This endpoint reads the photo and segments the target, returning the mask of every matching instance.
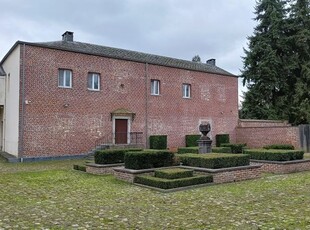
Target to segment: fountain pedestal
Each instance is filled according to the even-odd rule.
[[[208,132],[210,132],[211,128],[210,123],[204,123],[199,125],[199,130],[202,134],[201,138],[196,142],[198,142],[199,150],[199,154],[211,153],[212,151],[211,147],[212,141],[209,137],[207,137]]]

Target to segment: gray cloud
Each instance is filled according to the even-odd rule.
[[[167,0],[163,1],[153,0],[57,0],[53,1],[47,0],[0,0],[2,10],[0,15],[1,41],[0,57],[1,59],[17,40],[36,42],[60,40],[61,34],[67,30],[74,31],[75,40],[133,50],[183,59],[189,60],[198,53],[204,61],[210,58],[216,58],[218,66],[238,75],[242,65],[241,57],[247,42],[246,37],[252,34],[255,23],[252,19],[255,4],[255,0],[219,0],[215,1],[209,0]]]

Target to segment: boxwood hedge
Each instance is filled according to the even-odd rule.
[[[212,153],[208,154],[179,154],[178,156],[183,165],[195,167],[209,168],[214,169],[233,167],[249,165],[250,163],[250,159],[249,155],[243,154],[221,154]]]
[[[246,144],[245,143],[237,144],[227,143],[223,143],[222,142],[221,147],[227,147],[231,148],[231,153],[242,153],[244,148],[245,146],[246,148]]]
[[[124,157],[126,152],[133,151],[142,151],[142,149],[138,148],[134,149],[115,149],[101,150],[97,150],[94,155],[94,159],[96,164],[108,164],[123,163],[124,161]]]
[[[246,149],[245,148],[244,153],[249,155],[251,159],[258,160],[280,161],[285,161],[298,160],[303,159],[304,153],[304,151],[300,150],[287,150],[269,149]]]
[[[153,151],[155,150],[151,151],[130,152],[125,152],[124,162],[125,160],[125,168],[138,170],[139,169],[155,168],[160,167],[164,167],[171,166],[173,165],[173,161],[174,155],[173,153],[166,150],[161,150]]]
[[[185,169],[179,168],[168,168],[170,169],[165,169],[155,170],[155,177],[163,178],[168,179],[176,179],[181,178],[192,177],[193,175],[194,170]]]
[[[283,149],[290,150],[294,150],[294,146],[290,144],[272,144],[274,145],[269,145],[262,147],[265,149]]]
[[[194,147],[198,146],[198,142],[196,142],[200,139],[201,135],[186,135],[185,137],[186,147]]]

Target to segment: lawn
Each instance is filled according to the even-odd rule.
[[[72,165],[81,162],[80,160],[55,161],[36,163],[9,164],[0,159],[0,229],[310,229],[310,172],[285,175],[265,175],[260,179],[236,183],[212,186],[172,193],[164,194],[116,180],[113,176],[98,176],[72,170]]]

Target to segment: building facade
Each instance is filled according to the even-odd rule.
[[[210,122],[211,126],[210,136],[215,140],[215,134],[228,133],[233,142],[236,138],[236,129],[238,122],[238,88],[237,77],[216,66],[214,60],[205,64],[114,48],[73,41],[73,32],[65,32],[61,41],[39,43],[17,42],[2,60],[0,64],[4,76],[0,78],[3,92],[0,97],[1,141],[2,150],[19,158],[61,156],[83,154],[88,152],[98,144],[109,144],[124,145],[136,143],[141,143],[144,148],[148,146],[149,135],[167,135],[168,147],[185,146],[185,135],[199,133],[198,127],[201,122]]]

